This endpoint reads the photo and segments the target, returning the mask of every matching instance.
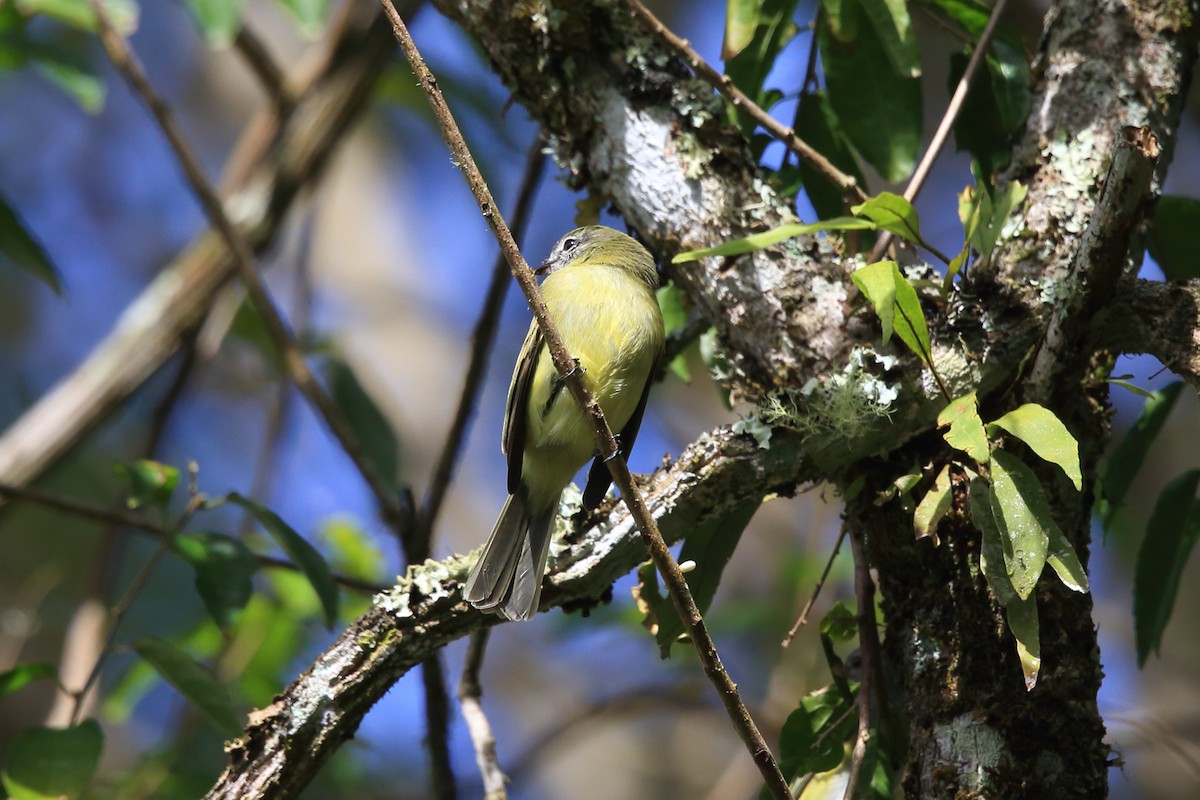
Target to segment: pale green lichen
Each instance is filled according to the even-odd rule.
[[[451,596],[452,592],[447,585],[454,581],[460,582],[465,579],[468,570],[477,558],[473,553],[465,556],[454,556],[444,561],[427,560],[421,564],[409,566],[403,576],[399,576],[396,584],[391,590],[376,595],[372,600],[375,605],[397,617],[403,618],[413,616],[413,594],[421,601],[434,601]]]
[[[824,434],[848,438],[862,430],[864,423],[872,419],[889,416],[891,407],[899,395],[899,386],[885,380],[876,373],[884,373],[896,366],[898,359],[861,347],[854,350],[842,372],[822,382],[814,378],[799,389],[786,389],[774,392],[767,396],[760,405],[758,413],[763,422],[793,429],[806,436]]]

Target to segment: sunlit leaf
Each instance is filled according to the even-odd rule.
[[[665,331],[668,335],[684,326],[688,318],[687,312],[683,305],[679,288],[673,281],[658,289],[656,295],[663,318]],[[675,375],[686,382],[690,382],[691,376],[684,354],[680,354],[673,359],[669,367]]]
[[[905,0],[859,0],[861,5],[895,72],[900,75],[914,78],[921,76],[920,50],[908,12]]]
[[[131,509],[147,506],[165,510],[180,479],[179,470],[175,467],[150,460],[141,460],[130,463],[114,463],[114,473],[130,487],[126,505]]]
[[[881,323],[884,346],[890,339],[893,331],[925,364],[930,364],[931,352],[928,331],[916,291],[900,272],[894,261],[882,261],[857,269],[850,277],[872,304]]]
[[[846,642],[856,639],[858,635],[858,624],[856,614],[841,600],[835,602],[822,618],[819,629],[820,634],[827,637],[834,642]]]
[[[40,55],[31,60],[33,68],[51,83],[68,95],[86,112],[94,114],[102,110],[107,94],[107,87],[103,80],[86,64],[77,58],[65,59],[45,57]]]
[[[1128,490],[1141,468],[1150,449],[1171,412],[1184,384],[1180,382],[1174,382],[1153,394],[1145,403],[1140,417],[1105,462],[1100,482],[1103,488],[1103,496],[1099,512],[1106,527],[1110,524],[1116,512],[1123,504]]]
[[[1045,564],[1048,548],[1049,530],[1054,524],[1049,508],[1049,504],[1035,474],[1016,457],[998,448],[992,452],[991,472],[993,492],[992,499],[993,516],[1003,536],[1006,572],[1021,600],[1030,597]]]
[[[228,691],[209,670],[185,652],[167,641],[155,638],[144,638],[134,644],[134,650],[155,669],[159,675],[211,721],[225,734],[235,735],[242,730]]]
[[[796,28],[793,18],[798,0],[759,0],[756,16],[756,25],[749,40],[735,56],[726,60],[725,71],[733,83],[760,106],[769,109],[771,102],[763,85],[780,51],[795,36]],[[736,120],[748,136],[754,128],[754,122],[743,116]]]
[[[1055,523],[1048,530],[1048,541],[1047,562],[1066,586],[1074,591],[1086,593],[1089,589],[1089,582],[1085,571],[1072,545]]]
[[[1002,429],[1024,442],[1041,458],[1062,468],[1077,490],[1082,490],[1082,477],[1078,451],[1078,442],[1054,413],[1042,406],[1030,403],[1021,406],[1005,414],[988,425],[988,432],[994,434],[996,428]]]
[[[1015,181],[989,191],[985,187],[968,187],[959,195],[959,217],[963,225],[967,240],[979,254],[981,267],[989,262],[1002,231],[1010,216],[1023,202],[1027,195],[1027,188]]]
[[[871,221],[852,217],[837,217],[808,224],[794,223],[786,224],[773,229],[738,239],[728,241],[713,247],[680,253],[672,259],[672,263],[684,263],[712,256],[732,256],[757,251],[794,237],[819,231],[836,230],[857,230],[874,229],[875,225]]]
[[[726,0],[726,21],[722,48],[721,59],[727,61],[735,56],[748,46],[752,40],[758,25],[758,15],[760,7],[760,0]]]
[[[900,195],[885,191],[852,208],[852,213],[859,217],[871,220],[881,229],[886,230],[908,241],[918,244],[923,244],[919,229],[919,221],[917,213],[910,203]]]
[[[36,277],[48,286],[57,294],[61,293],[61,282],[58,271],[38,241],[26,228],[22,220],[10,206],[4,197],[0,195],[0,267],[20,269]]]
[[[4,788],[12,800],[40,800],[52,798],[75,798],[80,796],[88,786],[96,769],[103,748],[104,738],[99,723],[89,719],[75,726],[64,728],[32,728],[19,733],[8,744],[5,765],[0,775]]]
[[[78,29],[93,33],[98,30],[98,22],[90,0],[14,0],[17,9],[26,15],[39,14],[56,19]],[[134,0],[101,0],[109,22],[121,35],[128,36],[137,29],[139,8]]]
[[[937,421],[939,428],[949,426],[949,430],[943,435],[946,442],[955,448],[964,452],[980,464],[986,464],[990,459],[991,449],[987,439],[983,423],[979,415],[976,393],[973,391],[952,401],[939,415]]]
[[[1143,666],[1151,652],[1159,653],[1163,634],[1172,614],[1182,574],[1194,545],[1200,536],[1200,503],[1195,496],[1200,485],[1200,470],[1189,470],[1171,481],[1160,495],[1148,523],[1146,533],[1138,553],[1134,578],[1134,623],[1139,667]]]
[[[950,465],[946,464],[938,474],[934,484],[917,505],[914,515],[914,530],[917,538],[923,538],[934,533],[938,524],[950,510],[953,498],[952,485],[950,477]]]
[[[337,619],[339,598],[338,588],[327,563],[318,551],[271,510],[236,493],[228,495],[228,500],[250,510],[269,534],[299,568],[317,594],[322,606],[327,627],[332,628]]]
[[[780,767],[787,779],[810,773],[819,773],[834,769],[842,762],[845,741],[857,727],[857,716],[847,711],[853,707],[853,700],[832,689],[803,697],[799,705],[784,722],[779,736]]]
[[[993,510],[995,503],[991,486],[981,477],[976,477],[969,483],[969,496],[972,522],[981,534],[980,569],[997,601],[1005,607],[1019,600],[1006,571],[1006,537],[995,517]]]
[[[1020,661],[1027,691],[1031,691],[1035,687],[1040,669],[1040,645],[1038,611],[1035,598],[1031,596],[1023,599],[1018,598],[1006,607],[1006,616],[1009,627],[1016,640],[1018,657]]]
[[[240,27],[242,11],[245,0],[185,0],[187,6],[209,45],[213,47],[224,47],[232,42]]]

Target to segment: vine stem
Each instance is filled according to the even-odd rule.
[[[672,556],[619,451],[599,405],[591,395],[548,312],[536,282],[494,200],[432,75],[391,0],[380,0],[397,39],[435,114],[453,161],[462,172],[515,277],[529,303],[553,361],[593,431],[598,447],[648,548],[652,560],[659,571],[697,651],[703,669],[715,687],[738,734],[746,746],[775,800],[790,800],[789,788],[770,750],[724,666],[677,563]]]

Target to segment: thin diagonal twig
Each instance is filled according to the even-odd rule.
[[[674,34],[643,5],[637,0],[623,0],[626,6],[672,49],[703,79],[710,84],[735,107],[743,110],[760,126],[837,185],[846,197],[860,202],[866,199],[866,195],[857,182],[856,178],[841,171],[824,156],[800,138],[793,129],[785,127],[734,85],[730,78],[709,65],[690,45],[688,41]]]
[[[977,42],[965,69],[958,82],[937,129],[903,193],[904,198],[912,203],[928,178],[933,166],[944,147],[965,102],[966,97],[984,59],[1008,0],[997,0],[988,21]],[[871,253],[871,262],[879,261],[892,242],[892,233],[884,231]]]
[[[874,586],[861,537],[865,535],[863,530],[853,530],[849,535],[855,567],[855,589],[858,606],[857,618],[862,666],[858,695],[859,723],[855,744],[852,754],[849,774],[843,800],[852,800],[856,797],[857,786],[869,743],[876,725],[876,693],[875,682],[880,666],[880,649],[874,609]]]
[[[735,685],[722,664],[715,645],[681,573],[635,483],[598,403],[591,395],[548,312],[533,275],[513,239],[443,97],[391,0],[381,0],[399,43],[429,101],[454,161],[463,173],[489,226],[493,231],[531,307],[553,363],[567,385],[594,434],[599,453],[604,454],[608,468],[638,528],[692,640],[706,674],[713,683],[738,734],[746,746],[772,795],[779,800],[790,800],[787,783]]]
[[[481,703],[482,691],[479,675],[485,652],[490,629],[484,628],[473,633],[470,639],[458,690],[458,696],[463,716],[475,750],[476,760],[483,783],[484,800],[503,800],[507,798],[506,783],[507,779],[500,767],[496,751],[496,742],[491,726]]]
[[[841,545],[847,534],[847,528],[844,524],[840,529],[838,537],[816,585],[810,597],[801,612],[796,622],[781,642],[782,647],[788,647],[800,628],[807,622],[807,617],[820,594],[829,574],[833,564],[840,550]]]
[[[112,63],[147,105],[174,152],[190,186],[200,201],[208,220],[232,255],[237,271],[252,304],[261,317],[291,379],[317,411],[372,490],[387,521],[399,529],[404,527],[409,516],[398,494],[381,476],[366,456],[355,434],[339,410],[313,374],[289,329],[266,289],[255,267],[253,253],[244,235],[234,226],[219,197],[183,136],[168,105],[150,84],[142,68],[123,37],[114,29],[100,0],[89,0],[98,22],[98,35]]]

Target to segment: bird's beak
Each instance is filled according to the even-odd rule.
[[[546,276],[552,271],[553,265],[549,259],[539,264],[533,271],[536,276]]]

